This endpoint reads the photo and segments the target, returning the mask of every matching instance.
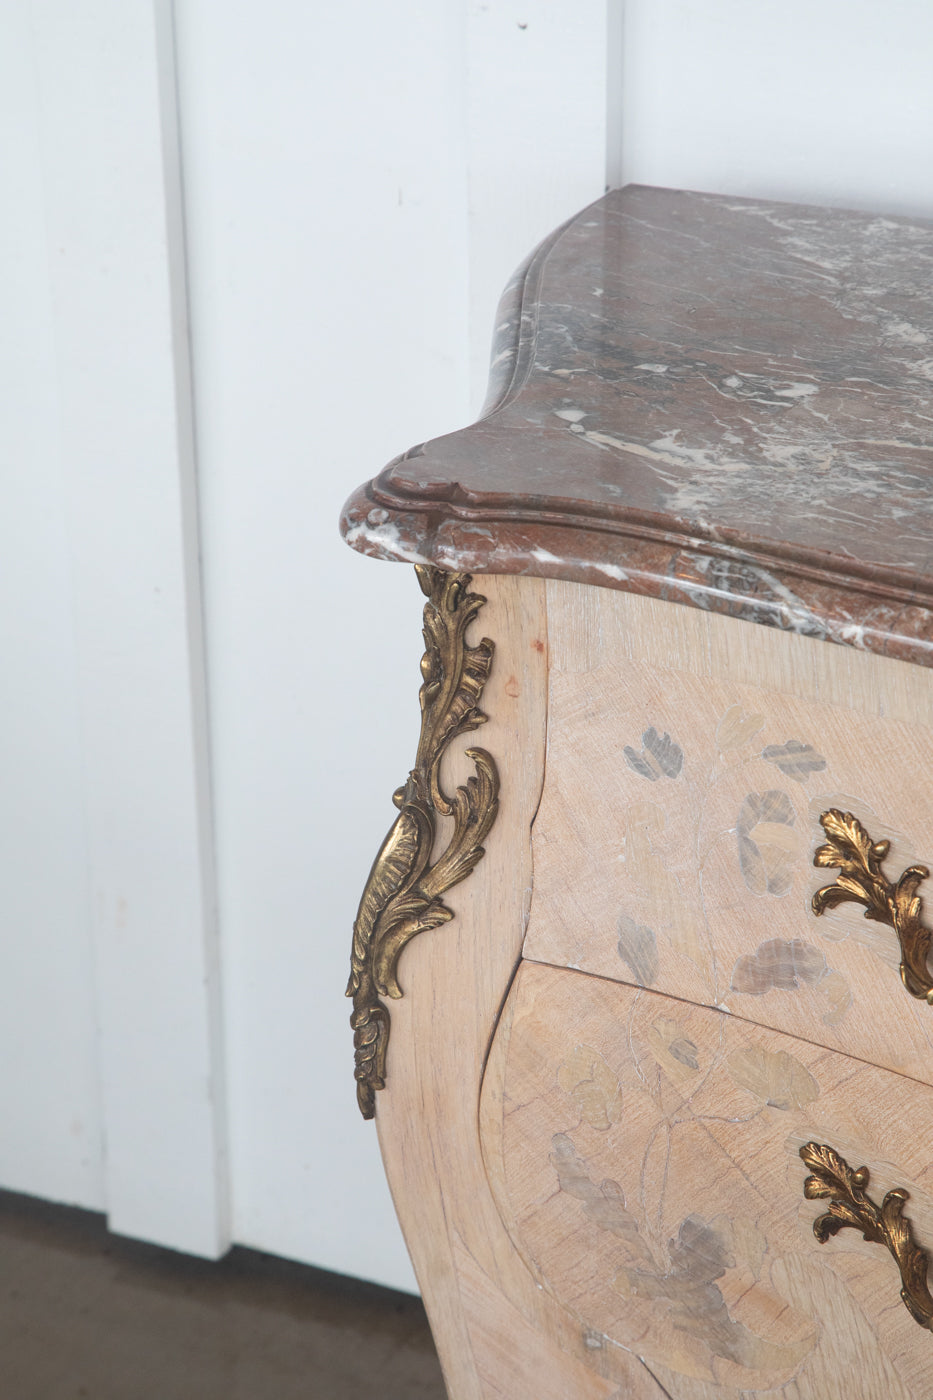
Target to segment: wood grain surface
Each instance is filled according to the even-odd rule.
[[[387,1173],[422,1289],[452,1400],[746,1400],[929,1400],[933,1341],[900,1302],[898,1270],[887,1250],[847,1231],[821,1247],[811,1232],[818,1205],[804,1201],[799,1147],[812,1137],[871,1170],[873,1199],[903,1186],[919,1243],[933,1244],[933,1170],[931,1162],[933,1011],[901,988],[892,933],[847,909],[817,921],[807,903],[821,876],[810,864],[822,804],[854,809],[874,836],[891,838],[896,867],[932,856],[933,811],[922,782],[931,748],[930,676],[919,667],[632,595],[538,579],[490,577],[474,583],[488,598],[475,631],[496,641],[482,736],[502,775],[501,810],[477,870],[451,894],[452,923],[417,938],[403,954],[385,1090],[378,1095],[377,1122]],[[467,760],[452,752],[447,786],[467,776]]]
[[[933,1008],[907,995],[899,976],[900,949],[893,929],[864,919],[860,906],[847,905],[817,918],[810,907],[812,893],[835,876],[813,868],[813,852],[824,839],[818,816],[832,806],[855,812],[873,837],[892,841],[887,867],[895,875],[917,862],[933,861],[933,730],[931,678],[924,669],[665,603],[566,583],[547,584],[551,658],[547,772],[534,832],[534,896],[524,954],[539,961],[578,968],[722,1009],[931,1083],[933,1079]]]
[[[505,1225],[539,1283],[589,1335],[593,1350],[631,1347],[677,1400],[843,1400],[929,1400],[933,1341],[901,1304],[899,1271],[887,1250],[849,1229],[821,1246],[811,1230],[821,1203],[805,1201],[799,1147],[810,1139],[833,1144],[853,1166],[870,1165],[872,1197],[898,1185],[911,1193],[906,1210],[919,1241],[933,1244],[933,1171],[929,1150],[933,1090],[871,1066],[712,1011],[580,973],[523,962],[516,978],[484,1081],[483,1128],[487,1164]]]

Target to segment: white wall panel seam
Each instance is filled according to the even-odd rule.
[[[90,0],[79,8],[60,0],[31,6],[37,61],[66,492],[73,561],[79,688],[83,721],[105,1154],[105,1189],[110,1226],[118,1231],[208,1256],[223,1252],[229,1241],[210,819],[186,330],[171,48],[171,11],[164,0]]]
[[[176,394],[183,544],[188,594],[186,615],[195,747],[198,835],[202,886],[211,1095],[215,1129],[217,1204],[217,1251],[222,1252],[232,1241],[226,1052],[223,1016],[222,969],[215,839],[213,771],[210,723],[209,682],[198,471],[197,398],[193,375],[185,188],[177,66],[176,0],[155,0],[163,162],[166,196],[167,238]]]

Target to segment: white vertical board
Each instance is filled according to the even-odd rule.
[[[212,883],[192,445],[187,382],[182,263],[168,3],[145,0],[35,0],[31,8],[58,391],[58,422],[73,558],[78,677],[83,723],[102,1102],[105,1125],[105,1200],[112,1229],[201,1254],[215,1256],[228,1244],[222,1067]]]
[[[356,1109],[345,987],[352,920],[369,865],[395,813],[389,798],[410,767],[417,739],[421,597],[410,570],[353,556],[336,535],[337,512],[350,490],[412,442],[462,426],[470,412],[470,344],[475,330],[480,398],[496,301],[511,271],[542,235],[603,189],[605,170],[605,14],[603,0],[531,0],[526,31],[505,6],[490,5],[488,19],[460,0],[399,0],[391,5],[350,6],[178,0],[179,67],[199,450],[230,1099],[234,1234],[243,1243],[403,1287],[414,1284],[383,1176],[375,1134]]]
[[[471,396],[473,412],[478,412],[485,393],[491,339],[498,297],[512,273],[542,239],[581,208],[605,193],[607,170],[607,45],[611,19],[606,0],[468,0],[467,62]]]
[[[607,0],[606,72],[606,184],[608,189],[619,189],[624,184],[623,161],[623,86],[626,0]]]
[[[716,0],[625,0],[622,130],[624,181],[872,209],[925,217],[933,216],[933,9],[927,0],[820,0]]]
[[[410,768],[417,738],[421,597],[412,571],[352,555],[337,535],[338,512],[351,489],[411,442],[466,419],[466,221],[462,115],[462,26],[458,0],[401,0],[391,5],[309,5],[302,0],[180,1],[176,10],[198,432],[229,1081],[234,1236],[241,1243],[404,1287],[415,1286],[382,1171],[375,1131],[357,1113],[346,985],[352,921],[370,863],[395,813],[390,796]]]
[[[0,624],[0,1066],[0,1186],[96,1209],[105,1202],[86,859],[87,846],[71,588],[59,437],[55,330],[47,246],[34,41],[28,5],[0,6],[0,186],[4,194],[0,228]]]

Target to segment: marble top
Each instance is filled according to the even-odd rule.
[[[351,497],[341,521],[347,542],[370,555],[461,570],[557,577],[644,593],[933,666],[933,222],[634,186],[610,193],[568,222],[536,250],[505,290],[496,327],[489,396],[478,423],[409,449]]]

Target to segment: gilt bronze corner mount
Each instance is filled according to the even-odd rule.
[[[901,955],[900,973],[904,986],[911,995],[933,1004],[933,982],[928,965],[932,931],[922,923],[922,901],[918,891],[921,882],[929,876],[928,868],[920,865],[907,867],[894,884],[886,876],[881,866],[891,848],[887,839],[875,843],[852,813],[831,809],[819,817],[828,842],[817,849],[814,858],[815,866],[837,868],[841,871],[833,884],[822,888],[813,895],[812,907],[817,916],[844,902],[851,901],[864,905],[866,918],[887,924],[894,929],[900,943]]]
[[[476,772],[448,798],[440,778],[441,761],[453,739],[485,724],[487,717],[479,707],[492,664],[494,643],[487,638],[468,646],[465,632],[486,600],[469,592],[471,575],[416,565],[420,585],[427,599],[424,609],[425,650],[421,663],[421,727],[415,762],[405,784],[392,795],[399,813],[373,862],[354,924],[348,997],[352,997],[357,1099],[364,1118],[374,1117],[376,1092],[385,1087],[386,1054],[390,1030],[390,1013],[380,997],[398,998],[403,995],[396,976],[401,952],[411,939],[454,918],[441,896],[469,874],[485,853],[482,845],[497,816],[499,780],[496,763],[484,748],[465,750]],[[439,816],[453,820],[448,843],[432,860]]]
[[[919,1325],[933,1331],[933,1301],[928,1284],[929,1254],[914,1241],[910,1221],[902,1215],[909,1193],[900,1188],[887,1191],[880,1208],[866,1194],[870,1172],[865,1165],[854,1171],[831,1146],[810,1141],[799,1149],[799,1154],[811,1173],[804,1182],[804,1194],[807,1199],[829,1199],[829,1209],[813,1221],[813,1231],[821,1244],[847,1226],[860,1230],[865,1240],[886,1245],[900,1269],[902,1301]]]

